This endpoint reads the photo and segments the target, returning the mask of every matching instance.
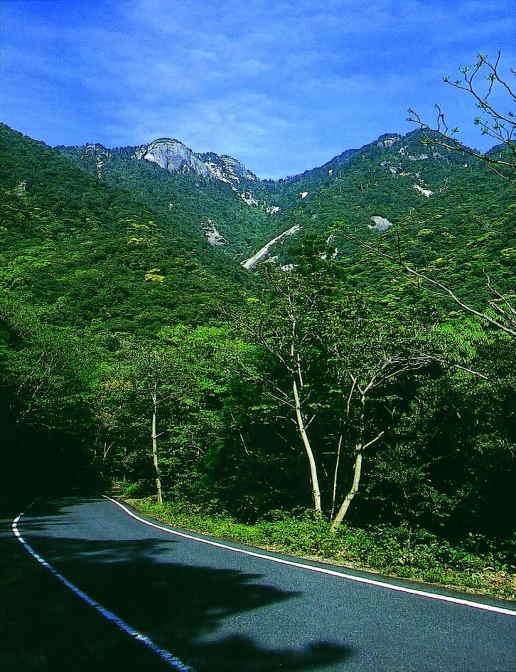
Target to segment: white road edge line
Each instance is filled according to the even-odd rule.
[[[516,610],[512,610],[444,595],[422,591],[397,585],[344,573],[307,564],[287,560],[280,558],[238,548],[222,543],[213,541],[171,529],[148,521],[135,514],[122,504],[108,496],[102,495],[105,499],[109,500],[123,510],[130,516],[141,523],[180,537],[227,550],[281,564],[295,567],[310,571],[333,576],[409,594],[452,603],[487,611],[516,617]]]
[[[150,638],[134,629],[118,616],[104,607],[68,580],[30,546],[21,535],[18,529],[18,524],[25,512],[21,512],[13,521],[11,525],[11,529],[18,540],[24,547],[28,553],[82,600],[92,607],[105,618],[113,623],[121,630],[133,638],[141,643],[157,655],[172,668],[180,672],[194,672],[193,668],[189,667],[171,653],[155,644]]]

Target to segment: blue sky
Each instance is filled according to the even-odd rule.
[[[470,122],[477,112],[466,96],[441,83],[443,74],[455,75],[461,65],[472,63],[478,51],[493,56],[500,48],[506,73],[515,63],[516,14],[513,0],[108,0],[0,0],[0,121],[50,145],[100,142],[108,146],[137,145],[161,136],[176,137],[197,151],[212,151],[234,155],[261,177],[283,177],[319,165],[348,148],[361,146],[385,132],[407,132],[415,127],[404,120],[409,105],[431,120],[435,101],[443,105],[451,122],[462,129],[462,141],[485,149],[487,144]]]

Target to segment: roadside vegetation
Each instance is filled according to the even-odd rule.
[[[434,534],[421,530],[383,525],[364,528],[342,525],[337,532],[332,530],[330,524],[307,511],[295,515],[282,511],[270,511],[267,519],[249,525],[239,522],[228,514],[214,511],[210,513],[187,502],[157,504],[153,497],[139,499],[123,498],[127,503],[140,512],[180,528],[257,547],[344,566],[438,585],[457,590],[508,600],[516,599],[516,580],[511,559],[510,545],[504,550],[478,552],[485,541],[472,535],[460,545],[442,541]]]

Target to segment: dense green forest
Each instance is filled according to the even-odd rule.
[[[513,182],[490,171],[483,160],[455,151],[429,149],[422,130],[403,136],[388,134],[362,149],[344,153],[318,169],[280,181],[255,181],[243,184],[263,206],[246,204],[226,183],[186,173],[174,175],[151,163],[133,159],[131,149],[113,151],[98,175],[96,157],[82,148],[51,148],[0,125],[0,389],[3,438],[2,496],[122,487],[126,495],[182,503],[244,523],[297,519],[338,532],[346,526],[443,548],[453,543],[465,553],[492,551],[507,570],[514,521],[511,512],[515,471],[514,336],[513,288],[515,207]],[[238,263],[274,236],[297,223],[302,230],[273,252],[278,263],[264,262],[248,273]],[[215,220],[231,248],[209,245],[199,225],[203,217]],[[272,217],[265,209],[273,204],[281,210]]]
[[[257,182],[241,178],[236,182],[236,186],[229,181],[220,180],[190,171],[169,171],[150,161],[136,159],[138,152],[136,147],[108,149],[98,145],[88,145],[80,147],[57,147],[61,153],[102,182],[130,191],[160,214],[164,228],[174,232],[182,232],[184,236],[198,243],[206,239],[205,231],[213,224],[224,239],[221,250],[235,258],[241,258],[249,250],[267,240],[276,225],[275,218],[266,212],[271,200],[267,193],[260,193],[259,198],[253,198],[252,191]]]

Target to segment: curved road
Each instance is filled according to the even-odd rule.
[[[447,601],[375,584],[371,574],[299,560],[226,542],[221,545],[197,542],[211,539],[197,534],[182,536],[143,523],[106,498],[68,498],[40,504],[24,515],[18,524],[19,533],[32,549],[58,573],[135,630],[151,639],[154,645],[169,652],[196,671],[269,672],[284,670],[305,670],[355,672],[507,672],[516,671],[516,609],[507,604],[403,582],[380,579],[397,588],[427,592],[459,601]],[[133,669],[169,669],[174,666],[148,651],[149,661]],[[459,603],[460,599],[493,608],[489,610]],[[342,573],[354,575],[358,580],[342,577]],[[105,630],[116,626],[105,620]]]

